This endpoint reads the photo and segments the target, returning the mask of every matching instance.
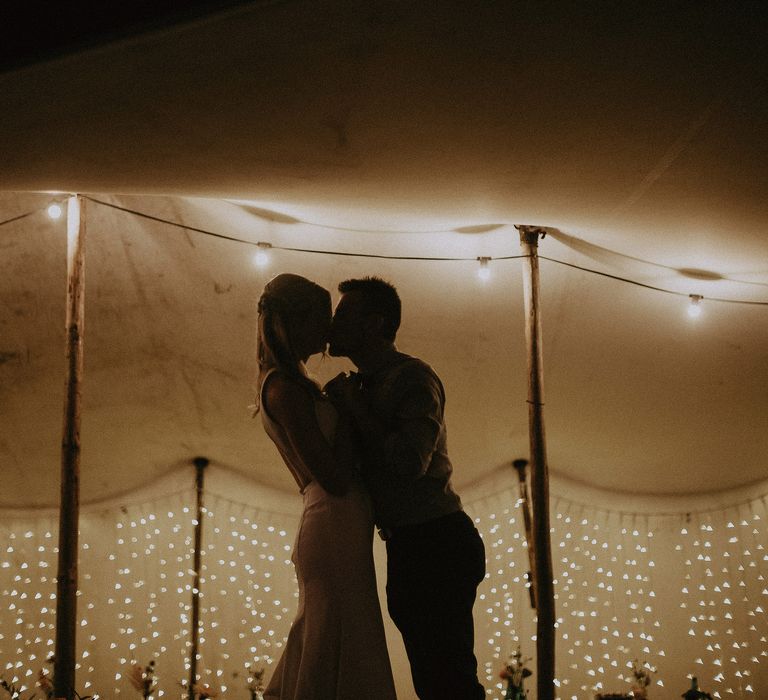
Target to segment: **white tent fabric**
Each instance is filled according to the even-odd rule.
[[[200,453],[273,486],[291,489],[290,477],[275,465],[274,449],[250,417],[255,366],[255,302],[265,281],[281,269],[305,274],[332,290],[344,278],[377,272],[399,285],[405,308],[400,347],[431,361],[446,382],[451,445],[459,487],[528,452],[520,260],[491,261],[492,280],[478,281],[476,256],[520,255],[512,225],[484,234],[433,233],[384,235],[321,229],[290,213],[295,224],[265,218],[264,211],[219,200],[95,196],[87,202],[83,495],[85,502],[132,489]],[[541,255],[680,292],[692,290],[705,295],[703,316],[694,321],[686,316],[687,298],[640,287],[542,260],[546,410],[552,471],[612,491],[677,494],[717,491],[764,480],[768,417],[767,306],[707,301],[713,295],[754,300],[762,286],[684,278],[555,232],[541,243]],[[3,418],[4,504],[38,506],[56,504],[63,378],[63,330],[65,223],[48,219],[43,209],[52,195],[5,195],[7,219],[33,210],[37,213],[1,228],[8,274],[4,276]],[[274,250],[270,266],[258,269],[252,262],[258,240],[290,248],[382,255],[466,258],[460,261],[388,260]],[[312,367],[322,380],[350,365],[327,357]],[[190,227],[189,231],[97,203],[102,201]],[[222,233],[246,242],[223,240],[193,229]]]
[[[64,191],[88,195],[82,500],[86,504],[83,599],[110,613],[90,613],[96,641],[84,636],[82,679],[110,697],[128,661],[159,652],[119,615],[147,617],[149,588],[105,602],[101,582],[133,584],[163,573],[188,583],[173,558],[138,576],[117,544],[117,522],[152,535],[147,515],[166,516],[161,546],[188,547],[175,475],[197,455],[207,456],[224,480],[213,516],[285,531],[268,542],[283,603],[292,600],[290,572],[278,567],[295,508],[292,482],[251,413],[256,297],[267,278],[281,270],[304,274],[333,290],[343,278],[378,273],[398,285],[406,308],[399,346],[430,361],[445,381],[455,479],[487,538],[490,577],[478,606],[478,651],[485,674],[518,642],[530,655],[532,623],[520,577],[526,566],[509,462],[527,454],[521,263],[515,223],[547,226],[542,273],[546,412],[561,630],[558,673],[564,699],[597,687],[620,690],[632,658],[646,659],[660,670],[652,698],[677,697],[684,674],[696,672],[721,697],[766,694],[765,642],[759,621],[766,594],[765,515],[768,472],[768,210],[764,19],[756,6],[513,3],[324,2],[263,2],[0,75],[0,223],[0,465],[3,532],[10,543],[1,575],[2,665],[43,661],[51,612],[30,594],[50,595],[50,566],[27,585],[21,563],[51,562],[50,511],[57,503],[63,386],[65,226],[43,210]],[[291,613],[266,612],[234,587],[270,572],[252,548],[219,606],[222,626],[265,613],[279,641]],[[257,655],[268,665],[275,651],[266,635],[226,653],[210,633],[205,669],[230,674]],[[176,664],[165,666],[169,695],[181,663],[180,616],[156,627]],[[349,366],[328,357],[312,365],[321,380]],[[252,262],[260,241],[273,245],[267,268]],[[702,295],[700,318],[686,317],[689,294]],[[477,280],[478,257],[490,257],[488,282]],[[235,545],[221,524],[214,551]],[[607,570],[623,582],[607,595]],[[250,504],[240,508],[234,479]],[[400,672],[408,675],[395,637]]]
[[[165,692],[183,675],[190,516],[178,511],[190,504],[162,479],[167,472],[201,454],[256,482],[252,505],[237,505],[247,489],[235,488],[212,511],[224,520],[208,544],[215,576],[228,585],[214,590],[221,599],[203,606],[209,626],[204,675],[234,692],[246,664],[271,667],[289,622],[294,588],[284,549],[291,541],[296,499],[259,515],[266,485],[288,498],[294,487],[247,405],[252,402],[254,303],[263,281],[280,268],[304,273],[332,288],[340,278],[376,271],[397,282],[407,307],[401,346],[430,359],[446,380],[456,476],[489,546],[489,576],[478,602],[478,655],[491,690],[505,655],[518,645],[532,652],[533,619],[524,589],[525,553],[515,490],[508,477],[496,501],[471,496],[510,458],[527,454],[520,260],[494,260],[492,278],[484,284],[476,278],[476,255],[517,253],[504,230],[466,236],[454,232],[365,237],[346,231],[316,232],[310,224],[268,220],[262,208],[215,200],[96,196],[87,200],[86,378],[83,415],[83,499],[97,510],[111,496],[113,508],[97,519],[85,515],[83,529],[83,620],[90,629],[79,648],[86,656],[78,677],[103,694],[130,692],[124,676],[141,652],[165,659]],[[626,688],[629,662],[639,657],[659,671],[654,696],[664,697],[685,675],[695,672],[722,692],[747,695],[766,686],[759,663],[767,649],[756,622],[765,598],[765,481],[747,479],[744,470],[761,475],[761,420],[759,395],[750,405],[736,405],[722,384],[722,402],[707,402],[700,392],[717,392],[709,375],[718,365],[698,351],[702,330],[711,348],[742,329],[744,346],[759,357],[763,306],[713,304],[694,326],[684,313],[685,299],[553,264],[545,268],[545,318],[554,305],[556,324],[545,324],[548,418],[554,477],[563,479],[553,507],[562,697],[579,697],[585,690]],[[3,587],[6,622],[25,629],[4,640],[3,655],[30,672],[46,656],[53,606],[20,604],[20,583],[39,600],[51,598],[54,521],[35,515],[56,502],[62,393],[64,222],[50,220],[44,210],[52,195],[6,195],[11,215],[37,211],[2,228],[14,272],[5,278],[7,400],[2,404],[6,513],[23,519],[3,523],[10,543]],[[655,285],[671,283],[639,274],[645,263],[622,262],[612,269],[616,255],[555,231],[541,246],[557,247],[548,257],[638,277]],[[137,576],[121,551],[118,521],[154,541],[152,515],[174,513],[154,544],[184,551]],[[464,261],[378,260],[273,249],[266,269],[255,267],[251,242],[270,241],[275,247],[468,259]],[[238,560],[214,558],[235,545],[224,534],[235,519],[238,529],[253,524],[287,534],[273,541],[251,538],[238,550]],[[606,333],[598,335],[604,316],[588,312],[598,287],[623,302]],[[389,630],[401,697],[411,697],[407,666],[396,632]],[[663,319],[660,338],[641,329],[634,309],[640,299]],[[132,493],[151,483],[159,498],[115,510],[115,499],[136,501]],[[748,404],[754,375],[729,370]],[[323,379],[347,365],[329,358],[312,368]],[[559,356],[568,328],[584,332],[585,322],[593,326],[586,338],[572,331],[569,356]],[[104,598],[123,579],[142,592]],[[611,487],[582,505],[584,483]],[[249,593],[257,585],[280,593],[270,603]],[[736,563],[703,564],[711,547]],[[739,468],[726,470],[711,458],[737,456]],[[678,576],[659,585],[652,562]],[[26,576],[20,566],[45,566],[38,580]],[[745,437],[736,445],[723,438],[724,427]],[[231,581],[225,571],[231,560],[244,570]],[[162,620],[152,611],[178,609],[178,616]],[[726,657],[718,638],[740,648]],[[272,572],[261,555],[284,563]],[[138,214],[187,225],[188,231]],[[121,620],[143,619],[144,631]],[[607,574],[622,578],[623,587],[612,586]],[[111,613],[88,617],[98,606]],[[736,599],[723,591],[743,587]],[[250,624],[251,616],[273,625]],[[643,513],[667,512],[657,520]],[[176,588],[160,582],[177,577]]]

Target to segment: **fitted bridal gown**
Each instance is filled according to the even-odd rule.
[[[355,477],[345,497],[329,495],[311,476],[291,447],[284,430],[270,418],[264,406],[262,389],[262,423],[302,490],[304,506],[292,556],[298,581],[299,593],[298,610],[284,650],[265,693],[265,700],[392,700],[396,698],[377,591],[372,551],[373,519],[370,498],[360,478]],[[330,401],[315,400],[315,412],[319,426],[329,444],[333,444],[337,415]]]

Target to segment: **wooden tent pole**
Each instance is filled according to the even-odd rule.
[[[83,370],[84,296],[85,201],[77,195],[68,199],[67,220],[67,294],[66,317],[66,370],[61,466],[58,561],[54,677],[54,697],[58,700],[74,700],[77,615],[79,497],[80,431],[81,386]]]
[[[202,543],[204,472],[209,463],[208,459],[204,457],[197,457],[193,460],[196,471],[196,495],[197,501],[194,543],[194,561],[193,565],[194,579],[192,589],[190,666],[188,693],[189,700],[194,700],[195,696],[194,687],[196,685],[197,661],[199,646],[200,594],[201,551]]]
[[[526,575],[528,582],[528,588],[531,608],[536,610],[536,593],[533,574],[535,567],[535,548],[533,538],[533,534],[531,506],[528,494],[527,479],[526,472],[528,464],[528,460],[522,459],[513,460],[513,465],[518,474],[519,484],[519,494],[524,521],[524,526],[529,563],[529,570]]]
[[[535,562],[534,575],[535,598],[537,610],[537,700],[554,700],[555,644],[555,618],[553,573],[550,538],[549,491],[543,411],[543,375],[541,321],[539,292],[538,237],[546,234],[545,230],[532,226],[518,226],[522,251],[525,256],[524,275],[526,338],[528,357],[528,384],[529,436],[531,459],[531,490],[533,510],[533,531]]]

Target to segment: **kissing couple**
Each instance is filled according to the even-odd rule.
[[[480,700],[486,695],[477,677],[472,610],[477,587],[486,574],[483,542],[451,484],[452,466],[447,453],[444,387],[431,366],[396,349],[395,340],[401,318],[401,301],[394,286],[376,277],[346,280],[339,285],[340,298],[333,312],[330,292],[298,274],[279,274],[266,285],[258,303],[259,408],[264,427],[303,494],[303,511],[292,555],[299,586],[299,606],[283,652],[264,695],[266,700],[394,700],[396,696],[377,591],[372,546],[374,523],[387,548],[387,608],[401,634],[409,660],[414,687],[420,700]],[[327,351],[332,355],[349,358],[358,371],[339,375],[322,388],[306,374],[309,356]]]

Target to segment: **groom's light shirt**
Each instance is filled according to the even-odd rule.
[[[389,528],[424,522],[461,510],[461,502],[451,485],[452,466],[447,451],[447,435],[444,417],[445,393],[440,379],[430,366],[416,358],[400,353],[394,362],[370,375],[363,375],[363,394],[371,412],[385,427],[386,437],[379,453],[372,454],[368,457],[365,473],[374,504],[377,526]]]

